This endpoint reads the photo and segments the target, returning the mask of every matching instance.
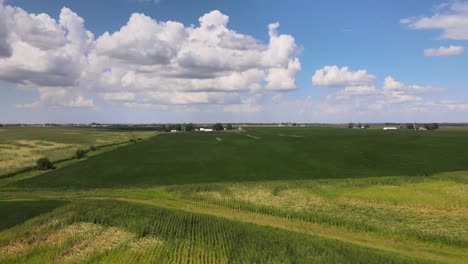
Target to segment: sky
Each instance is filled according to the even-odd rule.
[[[0,123],[175,123],[198,122],[296,122],[319,123],[374,122],[468,122],[468,61],[466,51],[468,40],[468,1],[402,0],[352,0],[280,1],[258,0],[168,0],[56,1],[0,0]]]

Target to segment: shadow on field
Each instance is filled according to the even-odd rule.
[[[2,212],[2,216],[0,219],[0,231],[2,231],[9,228],[22,223],[32,218],[37,216],[51,211],[61,206],[66,204],[67,202],[63,201],[53,200],[47,200],[43,201],[0,201],[0,212]]]

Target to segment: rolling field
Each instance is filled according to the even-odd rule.
[[[460,129],[430,132],[404,131],[360,130],[332,128],[248,128],[245,132],[187,133],[161,134],[143,141],[94,155],[83,161],[67,164],[47,173],[37,172],[0,180],[0,211],[11,216],[0,220],[0,263],[113,263],[121,261],[128,263],[466,263],[468,252],[468,131]]]
[[[468,133],[464,131],[432,133],[430,132],[404,131],[357,130],[320,128],[314,129],[286,129],[263,128],[249,130],[243,133],[229,132],[219,134],[195,133],[166,134],[151,138],[143,144],[137,144],[98,156],[85,163],[78,164],[18,183],[18,187],[47,188],[97,188],[138,187],[209,182],[232,182],[278,180],[349,178],[392,176],[419,176],[448,171],[468,170],[467,154],[468,144]]]
[[[28,128],[17,127],[13,128],[4,128],[0,129],[0,176],[5,174],[14,172],[26,167],[34,166],[37,159],[44,157],[48,157],[52,161],[59,160],[73,156],[75,151],[80,148],[87,149],[91,146],[98,146],[111,144],[125,142],[132,138],[146,138],[154,134],[154,132],[134,131],[129,132],[123,131],[111,131],[103,129],[79,128]]]

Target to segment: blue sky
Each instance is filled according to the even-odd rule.
[[[6,0],[0,13],[0,122],[59,122],[115,122],[130,123],[153,122],[280,122],[284,121],[305,122],[413,122],[467,122],[468,106],[468,61],[464,50],[468,39],[468,1],[275,1],[186,1],[178,0],[144,1],[121,0],[109,1],[42,1]],[[2,37],[7,51],[2,57]],[[164,21],[181,22],[171,27]],[[200,25],[200,17],[205,17],[205,26]],[[269,25],[277,22],[278,26],[269,29]],[[456,22],[447,25],[448,18]]]

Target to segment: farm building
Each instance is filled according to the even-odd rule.
[[[205,128],[201,128],[198,130],[202,131],[205,131]]]
[[[214,130],[212,129],[204,129],[205,132],[212,132]]]
[[[175,133],[173,132],[177,132],[177,130],[171,130],[170,132]]]
[[[383,130],[396,130],[399,128],[395,127],[384,127]]]

